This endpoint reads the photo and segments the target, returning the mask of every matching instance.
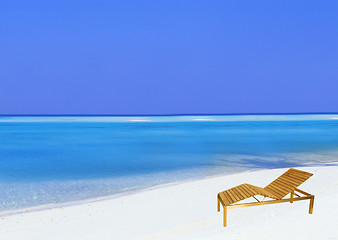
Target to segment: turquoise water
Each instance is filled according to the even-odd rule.
[[[301,166],[307,164],[337,161],[338,151],[338,115],[292,115],[258,116],[183,116],[161,117],[0,117],[0,211],[79,200],[116,194],[176,181],[201,178],[218,174],[225,174],[253,169]]]

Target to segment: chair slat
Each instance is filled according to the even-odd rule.
[[[292,169],[290,169],[264,188],[275,193],[277,192],[280,196],[282,198],[286,196],[287,194],[291,192],[305,181],[310,177],[313,175],[313,174],[291,168]],[[281,183],[285,183],[286,181],[290,187],[291,188],[288,188]],[[282,191],[283,187],[286,191]]]
[[[235,202],[230,196],[228,192],[226,191],[224,192],[223,192],[227,199],[230,203],[231,204]]]
[[[297,175],[292,173],[287,173],[289,174],[285,174],[290,177],[291,177],[300,181],[304,181],[308,178],[306,178],[302,176]]]
[[[256,194],[255,195],[259,194],[260,195],[267,197],[273,198],[274,199],[278,199],[279,197],[275,194],[269,191],[268,191],[265,189],[252,185],[248,184],[248,187],[252,189],[255,189]]]
[[[254,190],[250,188],[248,184],[244,184],[243,186],[250,194],[250,196],[253,196],[257,194]]]
[[[283,189],[275,180],[273,184],[271,184],[271,188],[272,188],[281,195],[285,195],[284,194],[289,192],[290,191]]]
[[[292,191],[293,187],[287,186],[283,184],[285,183],[281,182],[278,178],[276,181],[275,179],[275,184],[282,189],[287,192],[288,192]]]
[[[237,202],[235,197],[234,197],[230,191],[230,189],[225,192],[229,195],[233,202]]]
[[[232,195],[232,197],[233,195],[237,203],[237,201],[240,201],[240,199],[235,193],[233,188],[231,189],[229,189],[229,190]]]
[[[245,199],[246,197],[246,195],[242,190],[240,186],[241,185],[237,186],[237,188],[236,189],[241,196],[241,199]]]
[[[222,193],[221,191],[220,195],[221,199],[222,199],[224,204],[226,205],[230,205],[231,204],[231,200],[230,202],[229,200],[223,191]]]
[[[307,172],[306,172],[296,169],[292,169],[292,172],[296,173],[300,175],[307,176],[305,177],[310,177],[314,174]]]
[[[285,188],[287,189],[295,187],[294,186],[294,184],[290,184],[286,182],[281,178],[279,179],[274,180],[277,182]]]
[[[265,188],[267,190],[277,197],[277,199],[281,199],[282,197],[281,193],[277,192],[273,187],[269,186]]]
[[[294,187],[296,184],[294,182],[290,181],[285,178],[280,178],[279,181],[282,182],[287,186]]]
[[[295,185],[299,184],[299,185],[303,182],[301,181],[288,176],[284,176],[284,177],[280,179],[287,181],[291,184]]]
[[[248,191],[244,188],[243,184],[238,186],[242,191],[245,195],[246,198],[251,197],[250,193],[248,193]]]

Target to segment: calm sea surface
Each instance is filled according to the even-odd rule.
[[[338,115],[291,115],[261,116],[247,116],[183,116],[161,117],[0,117],[0,211],[79,200],[116,194],[176,181],[201,178],[218,174],[226,174],[253,169],[301,166],[300,165],[338,161]]]

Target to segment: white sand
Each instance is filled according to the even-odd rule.
[[[0,240],[16,239],[21,240],[31,239],[38,240],[65,239],[78,240],[93,239],[97,240],[106,239],[114,240],[133,239],[137,240],[178,239],[302,239],[338,239],[338,166],[320,166],[314,167],[298,168],[315,174],[303,184],[299,188],[315,195],[314,214],[308,214],[309,200],[302,201],[244,208],[232,209],[228,210],[228,227],[222,227],[222,212],[217,212],[217,193],[245,182],[263,187],[284,172],[287,169],[279,169],[249,172],[178,184],[141,192],[117,198],[65,207],[30,212],[2,217],[0,221]]]

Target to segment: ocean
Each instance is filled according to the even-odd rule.
[[[35,116],[28,117],[12,116],[0,116],[0,211],[4,212],[43,205],[50,205],[102,197],[109,197],[170,183],[204,178],[212,176],[265,168],[294,167],[322,163],[329,164],[338,160],[338,115],[330,114],[306,115],[223,115],[179,116]]]

